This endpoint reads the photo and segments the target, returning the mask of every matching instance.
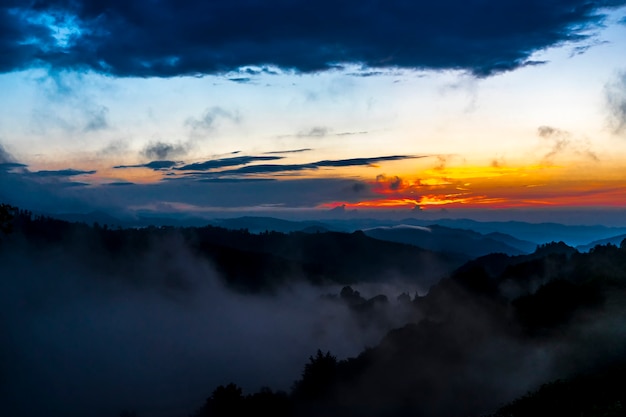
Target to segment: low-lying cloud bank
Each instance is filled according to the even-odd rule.
[[[205,399],[216,385],[235,381],[249,391],[268,386],[288,391],[308,358],[318,348],[331,351],[341,357],[354,356],[366,346],[376,344],[390,326],[402,324],[400,315],[369,325],[358,319],[346,305],[319,296],[328,292],[338,292],[339,288],[315,288],[303,283],[284,288],[274,295],[243,295],[225,288],[209,262],[192,255],[180,239],[152,242],[150,250],[142,254],[124,254],[125,263],[98,271],[101,254],[93,252],[81,259],[64,249],[49,246],[33,252],[34,247],[26,244],[0,245],[0,304],[3,345],[0,354],[0,390],[9,401],[1,407],[12,416],[112,416],[125,409],[135,409],[143,416],[185,415]]]

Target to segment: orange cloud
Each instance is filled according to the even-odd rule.
[[[381,197],[355,202],[335,202],[327,203],[322,207],[334,207],[343,205],[347,208],[406,208],[419,207],[424,209],[435,206],[464,207],[516,208],[527,207],[626,207],[626,180],[619,176],[606,180],[586,178],[585,175],[598,175],[576,168],[533,166],[509,167],[491,164],[487,166],[442,167],[418,172],[419,179],[408,175],[380,175],[370,182],[372,191]]]

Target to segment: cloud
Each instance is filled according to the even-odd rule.
[[[19,163],[11,162],[0,162],[0,170],[8,171],[11,170],[18,168],[25,168],[28,166],[27,165]]]
[[[107,129],[109,126],[108,120],[107,118],[109,110],[107,106],[102,106],[90,110],[86,110],[87,114],[87,122],[83,130],[87,132],[102,130]]]
[[[540,126],[538,129],[538,135],[542,138],[550,142],[550,150],[543,156],[542,163],[550,165],[555,157],[560,154],[568,148],[570,144],[570,133],[550,126]]]
[[[270,178],[209,178],[205,179],[201,179],[197,182],[218,183],[234,183],[253,182],[257,182],[276,181],[276,179]]]
[[[206,110],[200,118],[191,118],[187,119],[186,124],[191,127],[193,131],[207,132],[214,130],[219,119],[226,119],[238,124],[241,120],[241,117],[238,113],[227,110],[218,106],[215,106]]]
[[[62,170],[45,170],[33,172],[32,175],[39,177],[68,177],[82,175],[91,175],[97,172],[94,170],[86,171],[82,170],[68,169],[64,169]]]
[[[246,166],[236,169],[220,171],[215,172],[214,174],[223,175],[233,175],[256,174],[265,174],[287,172],[309,170],[314,170],[318,168],[315,164],[260,164],[256,165]]]
[[[357,166],[361,165],[365,166],[374,164],[379,162],[394,161],[410,159],[422,158],[424,156],[398,155],[393,156],[386,156],[366,158],[357,158],[338,160],[326,160],[313,163],[317,166],[322,167],[338,167]]]
[[[344,132],[336,133],[335,136],[347,136],[358,135],[367,134],[370,132],[366,131],[357,131],[355,132]]]
[[[258,161],[268,161],[282,159],[282,157],[276,156],[243,156],[239,157],[225,158],[206,161],[204,162],[185,165],[175,169],[186,171],[192,170],[197,171],[216,169],[220,168],[247,164]]]
[[[361,182],[356,182],[350,186],[349,189],[350,190],[355,193],[363,193],[361,192],[369,191],[369,185],[365,183]]]
[[[19,169],[26,170],[27,166],[28,165],[17,162],[13,156],[4,148],[2,144],[0,144],[0,174],[12,172],[14,170]]]
[[[147,158],[163,160],[166,159],[181,156],[187,152],[187,147],[180,144],[175,144],[160,142],[152,143],[145,146],[141,153]]]
[[[506,165],[506,164],[503,157],[498,157],[500,158],[495,158],[491,160],[490,166],[494,168],[498,168],[505,167]]]
[[[547,165],[551,165],[556,157],[562,154],[567,153],[580,156],[588,160],[599,162],[599,158],[592,148],[589,140],[577,138],[573,138],[570,132],[553,127],[544,125],[538,128],[538,136],[542,138],[548,145],[549,149],[542,159],[541,163]],[[491,166],[498,167],[498,161],[495,159]]]
[[[309,151],[313,150],[310,148],[303,148],[299,149],[289,150],[281,151],[277,151],[265,152],[265,154],[281,154],[296,153],[300,153]]]
[[[49,72],[42,75],[35,75],[34,79],[37,85],[41,100],[40,104],[33,109],[33,123],[43,134],[47,134],[51,128],[61,129],[69,133],[89,133],[101,131],[111,128],[109,117],[109,107],[98,102],[97,97],[92,95],[85,87],[86,80],[84,73],[65,72]]]
[[[626,131],[626,71],[621,71],[614,80],[606,85],[605,90],[606,100],[609,112],[610,122],[615,133],[622,133]]]
[[[380,184],[383,184],[392,191],[397,191],[401,188],[403,184],[403,180],[401,178],[397,176],[389,177],[385,175],[381,174],[376,177],[376,182]]]
[[[423,156],[398,155],[393,156],[387,156],[364,158],[357,158],[337,160],[324,160],[310,163],[300,164],[265,164],[245,166],[237,169],[218,171],[210,174],[219,175],[265,174],[309,170],[315,170],[326,167],[339,167],[362,166],[372,165],[380,162],[395,161],[409,159],[420,158]],[[186,167],[182,167],[178,169],[183,169]]]
[[[368,134],[368,131],[349,131],[334,133],[332,133],[332,129],[330,127],[320,126],[315,126],[310,128],[301,130],[295,134],[281,135],[277,137],[282,138],[286,137],[307,138],[322,138],[330,136],[342,137],[343,136],[361,135]]]
[[[0,313],[3,335],[0,353],[0,391],[4,415],[15,417],[33,416],[96,417],[120,415],[121,410],[131,407],[140,415],[188,415],[201,404],[215,386],[234,380],[249,392],[267,384],[274,389],[289,390],[310,354],[318,347],[343,357],[354,356],[365,346],[377,343],[388,329],[404,323],[409,312],[392,302],[388,311],[377,314],[377,320],[365,322],[364,317],[343,303],[322,296],[328,293],[338,294],[339,287],[315,287],[299,282],[297,275],[271,295],[238,294],[227,288],[208,256],[201,256],[191,241],[175,230],[168,230],[130,250],[108,251],[95,239],[87,242],[83,234],[65,236],[64,242],[53,245],[22,243],[0,250]],[[405,291],[415,288],[415,283],[384,286],[389,291]],[[376,285],[365,285],[357,287],[366,294],[376,290]],[[42,386],[49,387],[37,394],[37,401],[33,401],[33,391]]]
[[[128,149],[128,143],[120,140],[112,141],[112,142],[108,144],[98,151],[98,156],[118,156],[124,154]]]
[[[155,171],[168,169],[175,166],[179,163],[175,161],[165,160],[158,160],[156,161],[152,161],[148,163],[144,164],[132,165],[124,165],[114,166],[114,169],[139,168],[147,168],[155,170]]]
[[[601,26],[605,11],[623,5],[623,0],[561,0],[541,2],[487,0],[479,3],[458,0],[445,2],[358,1],[350,0],[339,2],[321,0],[315,3],[278,0],[255,2],[244,0],[228,2],[187,2],[183,8],[175,0],[162,0],[157,5],[143,2],[130,5],[122,0],[101,1],[89,0],[76,1],[54,0],[44,2],[8,0],[0,8],[0,71],[8,72],[31,67],[88,70],[119,76],[166,77],[185,75],[226,74],[245,66],[274,67],[306,73],[337,69],[343,62],[373,69],[392,68],[465,70],[477,76],[486,76],[532,64],[531,55],[550,46],[589,39],[589,29]]]
[[[566,135],[567,133],[556,128],[549,126],[547,126],[543,125],[545,126],[540,126],[538,129],[538,135],[543,138],[550,138],[550,137]]]
[[[91,201],[91,197],[83,198],[81,193],[91,187],[84,187],[84,183],[70,181],[69,178],[76,175],[92,174],[96,171],[82,171],[70,169],[51,171],[30,172],[25,164],[20,163],[0,145],[0,201],[31,210],[50,213],[69,212],[83,212],[93,210],[94,206]],[[111,206],[110,202],[103,201],[100,205],[101,210]]]
[[[321,126],[316,126],[306,130],[301,131],[296,135],[299,137],[310,137],[319,138],[327,136],[330,132],[330,128]]]
[[[274,212],[276,207],[287,210],[294,209],[312,209],[333,201],[354,202],[375,196],[368,185],[362,186],[350,179],[328,178],[321,179],[311,178],[298,178],[286,180],[259,178],[229,178],[192,176],[178,178],[151,184],[139,184],[123,186],[95,186],[76,189],[75,196],[92,205],[91,212],[95,209],[112,208],[117,212],[144,210],[164,211],[162,203],[168,203],[170,207],[182,207],[181,209],[168,211],[183,211],[187,214],[197,212],[203,215],[219,217],[228,211],[249,212],[259,211]]]
[[[131,182],[121,181],[117,181],[119,182],[115,182],[104,184],[106,186],[126,186],[133,185],[135,184]]]
[[[234,77],[232,78],[228,78],[228,80],[234,82],[242,84],[246,84],[251,82],[253,80],[249,77]]]
[[[9,152],[5,150],[4,146],[0,143],[0,164],[11,164],[16,162],[14,158]]]

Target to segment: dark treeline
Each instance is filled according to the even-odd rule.
[[[14,219],[6,223],[14,232],[8,239],[22,241],[35,247],[55,246],[86,253],[76,253],[78,258],[101,263],[98,267],[106,269],[115,267],[117,259],[127,258],[129,253],[141,255],[151,250],[156,242],[171,240],[173,244],[191,249],[193,253],[210,261],[230,287],[245,292],[270,291],[295,280],[303,280],[313,284],[352,284],[358,282],[384,282],[390,275],[398,280],[409,281],[425,289],[469,259],[461,255],[428,251],[409,245],[378,240],[365,236],[362,232],[348,233],[333,232],[315,233],[293,232],[288,234],[268,231],[256,235],[245,230],[231,230],[215,226],[197,227],[153,227],[125,229],[108,227],[97,224],[72,223],[43,216],[34,216],[31,212],[12,208]],[[88,253],[102,256],[84,256]]]

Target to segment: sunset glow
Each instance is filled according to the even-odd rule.
[[[1,200],[47,212],[112,211],[133,217],[140,206],[158,212],[184,213],[187,206],[203,210],[244,212],[253,207],[297,213],[307,209],[322,213],[332,207],[388,211],[446,207],[459,215],[467,208],[509,209],[524,207],[551,210],[557,208],[626,207],[626,135],[626,54],[626,7],[593,8],[574,19],[555,5],[553,14],[532,16],[552,28],[541,34],[519,22],[528,32],[511,33],[505,25],[492,34],[495,43],[468,27],[461,33],[444,18],[436,31],[410,19],[415,38],[430,39],[427,50],[400,39],[397,31],[385,31],[376,20],[352,30],[360,31],[361,41],[343,26],[335,27],[337,38],[332,45],[304,22],[297,41],[321,53],[302,54],[273,31],[244,48],[237,37],[190,39],[182,32],[166,42],[142,44],[152,36],[129,38],[125,33],[145,33],[161,39],[158,19],[141,23],[114,8],[101,10],[102,16],[117,12],[122,30],[108,28],[113,20],[94,19],[76,3],[65,11],[68,21],[56,22],[45,12],[0,8],[0,19],[8,19],[16,28],[0,63],[0,162]],[[198,16],[237,13],[194,4]],[[502,9],[502,22],[527,12]],[[294,28],[270,16],[266,17],[287,33]],[[116,43],[100,34],[116,32],[124,40]],[[372,26],[382,31],[377,39],[369,39]],[[103,54],[96,60],[84,51],[91,50]],[[169,15],[185,14],[179,10],[169,10]],[[346,17],[351,9],[341,8]]]

